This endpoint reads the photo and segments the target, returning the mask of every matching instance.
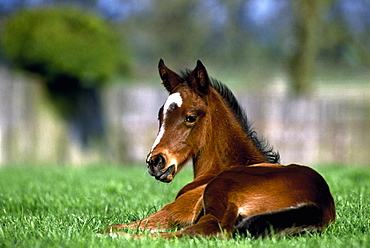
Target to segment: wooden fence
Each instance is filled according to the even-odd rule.
[[[144,164],[146,155],[154,141],[157,131],[157,111],[166,99],[166,93],[163,89],[144,86],[136,87],[113,87],[103,93],[105,114],[108,120],[108,138],[104,145],[94,147],[88,150],[83,149],[69,132],[65,124],[45,102],[45,93],[36,79],[31,80],[20,75],[11,74],[6,70],[0,68],[0,164],[29,163],[67,164],[76,165],[98,162],[109,163],[131,163]],[[284,90],[268,89],[263,92],[237,92],[237,97],[245,109],[257,132],[264,137],[280,152],[282,163],[297,163],[312,164],[337,163],[369,165],[370,115],[370,87],[359,90],[337,89],[334,94],[331,89],[321,92],[310,98],[291,99],[287,98]]]

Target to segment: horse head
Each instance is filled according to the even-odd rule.
[[[174,177],[183,167],[204,145],[206,141],[207,104],[207,99],[210,89],[210,80],[205,68],[199,60],[195,69],[191,72],[189,77],[184,78],[167,68],[161,59],[158,66],[160,76],[163,84],[169,93],[169,97],[159,111],[158,117],[159,121],[159,131],[151,150],[147,157],[147,164],[149,173],[157,179],[163,182],[168,182],[172,181]]]

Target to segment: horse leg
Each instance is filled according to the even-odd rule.
[[[144,230],[163,231],[174,227],[167,219],[168,210],[171,209],[171,204],[167,204],[167,205],[162,208],[162,209],[148,217],[130,223],[120,224],[115,224],[111,225],[104,229],[101,233],[110,233],[120,231],[127,229],[131,229],[133,230],[137,229]]]
[[[229,199],[228,191],[218,189],[215,191],[212,185],[216,186],[223,183],[219,182],[207,186],[204,195],[198,199],[203,199],[202,202],[198,200],[196,210],[196,214],[192,215],[192,220],[188,222],[188,226],[182,230],[174,232],[158,233],[146,235],[136,234],[131,235],[123,232],[116,232],[111,234],[111,236],[126,237],[131,237],[135,239],[145,236],[160,237],[168,239],[177,237],[178,238],[186,236],[191,237],[203,236],[204,237],[215,237],[219,236],[225,238],[231,237],[234,230],[234,226],[238,215],[238,205]],[[168,221],[169,213],[176,214],[180,213],[184,214],[190,210],[184,204],[189,203],[184,201],[179,203],[183,196],[187,197],[188,193],[184,193],[172,203],[167,205],[160,211],[147,218],[150,223],[158,223],[156,221],[166,217]],[[204,210],[204,215],[194,224],[193,224],[203,208],[201,207],[203,202]],[[144,222],[147,219],[143,219]]]
[[[214,216],[209,214],[202,217],[200,219],[197,223],[187,227],[183,230],[172,232],[157,233],[149,234],[130,234],[123,232],[113,232],[109,234],[112,237],[126,237],[136,239],[143,237],[150,237],[154,238],[157,237],[161,237],[166,239],[186,237],[193,237],[202,236],[206,237],[217,236],[222,233],[220,226],[220,221]]]
[[[238,215],[238,208],[233,204],[229,204],[225,212],[220,213],[225,209],[219,209],[218,213],[211,213],[207,214],[200,218],[196,224],[189,226],[182,230],[174,234],[176,237],[191,236],[216,237],[231,238],[234,230],[234,225]],[[216,216],[220,216],[221,214],[221,218]]]
[[[226,238],[231,237],[234,230],[234,226],[239,213],[238,212],[238,205],[231,199],[228,191],[225,191],[225,188],[219,188],[223,183],[229,183],[222,180],[216,180],[208,184],[203,195],[204,216],[202,216],[196,224],[187,227],[183,230],[177,232],[173,234],[177,237],[188,236],[202,236],[211,237],[220,236]]]
[[[103,230],[102,233],[109,233],[117,231],[121,231],[125,229],[137,229],[155,231],[164,231],[175,227],[180,228],[185,227],[194,223],[200,214],[202,210],[202,196],[205,186],[206,185],[201,185],[180,195],[175,201],[164,206],[162,209],[148,217],[131,223],[123,224],[118,224],[112,225]]]
[[[135,239],[138,239],[142,237],[150,237],[154,238],[159,237],[167,239],[187,237],[217,237],[228,238],[232,237],[232,235],[234,228],[234,224],[236,217],[235,213],[237,213],[236,208],[227,216],[231,219],[225,218],[221,220],[211,214],[206,215],[201,217],[197,223],[189,226],[180,231],[160,233],[148,234],[128,234],[124,232],[116,232],[109,234],[113,237],[127,237]],[[230,219],[233,223],[231,226],[229,223]],[[223,224],[225,220],[228,223]]]

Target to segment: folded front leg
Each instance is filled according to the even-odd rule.
[[[162,209],[148,217],[131,223],[123,224],[118,224],[112,225],[103,230],[101,233],[109,233],[118,231],[122,231],[126,229],[136,229],[152,231],[164,231],[169,229],[178,228],[183,228],[192,224],[197,220],[202,211],[202,196],[204,189],[205,185],[201,185],[184,193],[177,197],[175,201],[164,206]]]

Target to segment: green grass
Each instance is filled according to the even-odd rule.
[[[370,247],[370,167],[331,166],[317,167],[318,171],[327,179],[335,199],[337,210],[337,221],[321,234],[306,235],[298,237],[286,237],[261,240],[251,240],[247,238],[238,238],[230,240],[210,239],[192,239],[188,238],[173,240],[168,240],[144,238],[136,241],[129,239],[113,239],[109,237],[100,237],[95,234],[109,224],[130,222],[146,216],[154,212],[173,199],[180,188],[192,178],[190,169],[186,170],[179,174],[173,182],[169,184],[161,183],[150,177],[145,171],[145,167],[122,167],[94,166],[82,168],[42,167],[16,167],[0,167],[0,247],[184,247],[316,247]]]

